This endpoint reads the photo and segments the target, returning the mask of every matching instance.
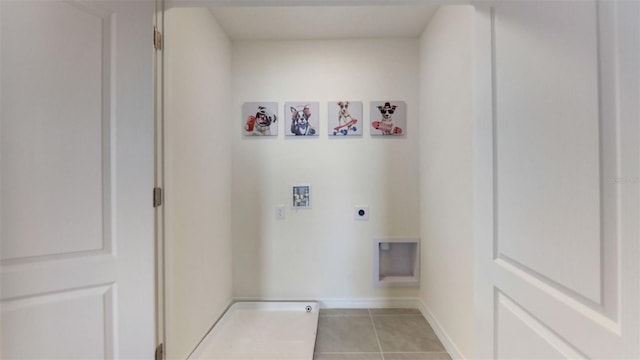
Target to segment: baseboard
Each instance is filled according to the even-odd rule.
[[[466,358],[437,320],[427,306],[426,306],[422,300],[418,300],[418,308],[422,313],[425,318],[429,323],[438,337],[449,354],[453,359],[465,360]]]
[[[321,308],[340,308],[347,309],[352,308],[356,309],[369,308],[418,308],[419,304],[419,298],[369,298],[362,299],[356,298],[354,299],[322,299],[318,300]]]
[[[334,308],[351,309],[374,308],[413,308],[418,309],[420,301],[418,298],[333,298],[321,298],[317,299],[301,298],[260,298],[243,297],[239,298],[235,298],[234,301],[313,301],[318,302],[321,308]]]

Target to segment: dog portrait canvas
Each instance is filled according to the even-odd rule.
[[[285,134],[288,136],[319,136],[319,102],[285,102],[284,113],[285,120],[284,125],[286,130]]]
[[[278,124],[280,120],[277,114],[278,102],[247,102],[242,105],[241,114],[242,112],[242,131],[245,136],[278,136]]]
[[[406,103],[402,101],[373,101],[370,105],[370,130],[372,136],[402,136],[406,135],[407,129],[407,110]]]
[[[339,100],[337,101],[330,101],[328,104],[328,132],[329,136],[362,136],[363,120],[362,112],[363,110],[363,105],[361,101],[355,101]]]

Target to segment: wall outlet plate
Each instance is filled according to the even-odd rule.
[[[284,220],[285,218],[285,205],[283,204],[278,204],[280,205],[276,205],[276,220]]]
[[[369,218],[369,210],[368,206],[358,205],[356,205],[354,209],[354,219],[357,220],[368,220]]]

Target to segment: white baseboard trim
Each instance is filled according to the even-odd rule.
[[[429,323],[438,337],[449,354],[453,359],[465,360],[466,358],[451,338],[443,328],[423,301],[418,300],[418,308]]]
[[[336,298],[322,298],[318,299],[300,298],[249,298],[241,297],[239,298],[234,298],[234,301],[313,301],[318,302],[321,308],[361,309],[366,308],[411,308],[418,309],[420,301],[418,298],[348,298],[344,299]]]
[[[377,298],[361,299],[355,298],[357,299],[320,299],[319,302],[321,308],[338,308],[347,309],[351,308],[355,309],[372,308],[412,308],[417,309],[419,305],[419,298]]]

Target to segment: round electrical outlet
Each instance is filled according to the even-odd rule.
[[[357,220],[368,220],[368,207],[366,206],[355,206],[354,217]]]

